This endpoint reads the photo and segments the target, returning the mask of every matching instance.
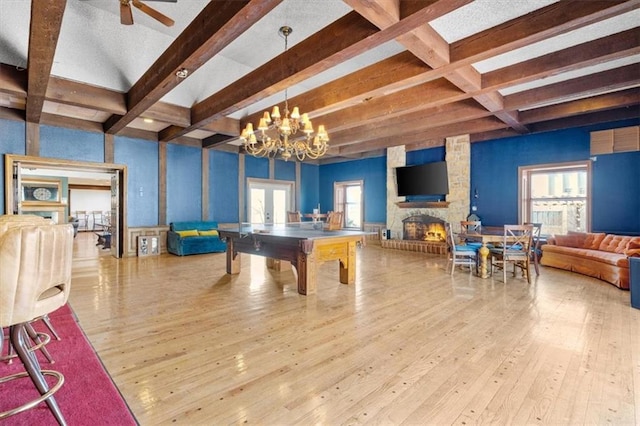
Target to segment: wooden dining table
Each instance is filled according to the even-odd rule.
[[[327,220],[326,219],[328,215],[325,213],[307,213],[303,214],[304,219],[305,218],[309,218],[313,220],[315,222],[323,220]]]
[[[481,242],[482,244],[478,251],[480,258],[479,276],[482,278],[486,278],[490,277],[488,266],[488,258],[490,251],[487,244],[496,243],[503,243],[505,236],[503,228],[497,228],[493,229],[483,229],[479,232],[463,232],[458,234],[460,240]],[[512,236],[507,236],[506,243],[515,242],[516,238]]]

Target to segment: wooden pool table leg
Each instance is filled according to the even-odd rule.
[[[339,259],[340,269],[340,282],[344,284],[355,284],[356,268],[356,241],[350,241],[345,244],[347,244],[347,257]]]
[[[298,274],[298,293],[304,295],[316,293],[317,279],[317,266],[315,253],[313,250],[307,254],[303,251],[298,252],[296,269]]]
[[[226,260],[226,272],[229,274],[239,274],[241,269],[240,257],[238,253],[234,251],[234,246],[232,238],[228,238],[226,242],[227,243]]]

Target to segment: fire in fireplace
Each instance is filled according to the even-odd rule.
[[[443,220],[432,216],[420,214],[422,215],[414,215],[403,219],[403,239],[408,240],[415,240],[437,242],[446,242],[446,234]]]

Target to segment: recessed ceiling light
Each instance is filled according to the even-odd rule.
[[[142,120],[146,123],[153,123],[154,121],[153,119],[149,118],[145,118]]]

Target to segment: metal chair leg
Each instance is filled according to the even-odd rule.
[[[52,413],[60,425],[66,425],[66,422],[55,399],[52,394],[46,381],[35,354],[29,348],[27,341],[28,332],[26,327],[27,323],[21,323],[10,327],[10,337],[11,343],[14,347],[20,359],[23,363],[28,374],[41,395],[44,396],[49,393],[45,400]],[[56,386],[56,391],[61,386],[64,379],[57,371],[56,373],[61,379]],[[45,371],[47,374],[53,373]]]
[[[59,336],[55,330],[52,325],[49,317],[48,314],[47,314],[42,317],[42,319],[43,321],[51,333],[55,338],[57,341],[61,340]]]
[[[55,362],[46,348],[46,344],[50,341],[50,337],[44,333],[40,333],[36,332],[30,322],[25,324],[25,330],[28,335],[33,341],[36,345],[30,348],[32,350],[39,349],[42,353],[49,363]]]

